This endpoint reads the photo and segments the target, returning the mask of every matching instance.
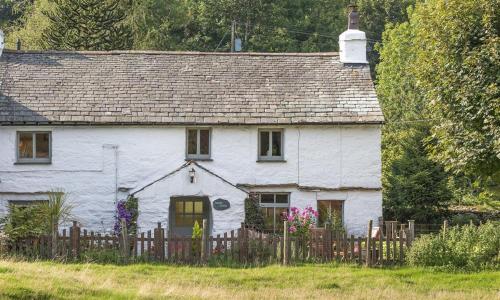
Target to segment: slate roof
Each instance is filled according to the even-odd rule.
[[[338,53],[286,54],[262,53],[221,53],[130,51],[96,52],[61,52],[5,51],[0,59],[0,125],[27,124],[80,124],[84,125],[115,124],[329,124],[352,123],[382,123],[383,118],[367,65],[346,66],[340,62]]]

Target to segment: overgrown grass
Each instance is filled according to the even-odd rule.
[[[287,267],[276,265],[258,268],[193,267],[145,264],[139,264],[123,266],[88,264],[64,264],[49,262],[28,262],[8,260],[0,260],[0,298],[25,299],[120,299],[143,298],[153,299],[160,298],[189,299],[207,298],[214,299],[345,299],[495,299],[500,293],[500,272],[484,272],[471,274],[438,272],[416,268],[368,269],[364,267],[328,264]]]

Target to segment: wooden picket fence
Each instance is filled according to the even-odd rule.
[[[113,252],[126,262],[141,261],[167,262],[189,264],[203,264],[215,259],[240,263],[261,264],[275,263],[292,264],[304,262],[328,262],[332,261],[356,263],[371,266],[377,266],[403,263],[406,250],[410,247],[414,236],[410,223],[408,227],[396,222],[385,222],[381,227],[373,227],[370,220],[365,237],[349,235],[342,231],[333,231],[323,228],[312,228],[308,238],[290,236],[285,229],[283,236],[262,233],[241,223],[241,228],[213,236],[208,234],[208,223],[204,219],[203,233],[201,238],[180,237],[169,234],[160,224],[154,230],[132,235],[123,232],[119,236],[96,233],[80,228],[76,222],[68,229],[63,229],[57,238],[57,258],[78,260],[88,253],[107,251]],[[42,236],[36,238],[24,239],[10,245],[9,252],[15,254],[48,259],[52,258],[51,236]]]

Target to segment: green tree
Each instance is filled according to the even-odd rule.
[[[403,222],[407,220],[412,219],[422,223],[434,223],[443,216],[451,198],[451,194],[448,188],[448,178],[442,167],[428,158],[424,140],[427,138],[428,134],[425,124],[420,126],[414,126],[406,131],[406,137],[401,141],[402,155],[393,160],[391,164],[391,170],[386,175],[384,190],[384,203],[385,217],[388,219],[395,219]]]
[[[389,25],[383,35],[383,44],[379,48],[381,61],[377,68],[377,91],[383,110],[386,121],[382,134],[382,165],[383,173],[382,177],[385,218],[403,221],[414,219],[418,222],[428,222],[439,216],[451,198],[451,194],[447,186],[448,178],[442,167],[438,164],[430,160],[427,150],[425,146],[431,124],[427,120],[430,116],[423,93],[415,83],[415,59],[414,29],[407,21],[398,25]]]
[[[500,40],[499,36],[500,24],[500,0],[430,0],[418,5],[411,17],[411,24],[415,29],[415,51],[417,56],[416,63],[417,84],[425,91],[425,97],[434,117],[439,120],[432,128],[433,140],[432,149],[432,158],[441,163],[451,172],[458,174],[469,174],[480,177],[487,177],[498,180],[500,176],[500,95],[499,81],[500,59]]]
[[[368,58],[372,72],[372,76],[376,76],[375,69],[376,66],[379,62],[379,53],[377,50],[377,45],[379,45],[382,39],[382,35],[387,25],[389,26],[399,24],[408,21],[408,9],[414,5],[416,0],[359,0],[356,2],[359,7],[360,17],[360,26],[361,30],[365,31],[367,36],[369,49],[368,54]]]
[[[49,25],[43,36],[44,48],[50,49],[71,50],[105,50],[128,49],[131,47],[131,31],[123,22],[126,16],[125,12],[120,0],[54,0],[54,7],[41,12],[49,19]]]

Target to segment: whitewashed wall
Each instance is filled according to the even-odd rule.
[[[70,198],[75,205],[74,214],[83,225],[98,230],[112,229],[115,198],[124,199],[128,189],[133,190],[176,169],[185,162],[185,127],[18,127],[0,127],[0,214],[5,214],[8,200],[27,200],[43,198],[43,193],[54,188],[61,188],[70,193]],[[335,188],[345,187],[380,188],[381,165],[380,156],[380,127],[376,125],[357,126],[317,126],[285,127],[285,162],[257,162],[258,126],[215,126],[212,131],[212,161],[199,163],[234,184],[298,184],[304,186]],[[346,225],[350,231],[363,231],[369,218],[375,219],[382,214],[381,191],[308,192],[291,189],[291,206],[302,207],[309,204],[315,207],[317,199],[336,200],[345,200],[345,215]],[[16,130],[52,130],[52,165],[15,165],[15,146]],[[141,219],[149,221],[141,223],[143,227],[169,217],[163,209],[168,208],[168,193],[181,193],[180,189],[164,194],[145,191],[144,200],[140,200]],[[185,195],[195,192],[213,196],[216,191],[205,189],[215,183],[206,186],[202,185],[193,190],[185,186]],[[243,213],[237,204],[231,203],[238,212],[230,215],[229,225],[238,224],[243,220]],[[229,197],[241,199],[239,192],[229,189],[223,192]],[[214,231],[224,230],[227,225],[214,225]],[[273,191],[289,191],[284,188],[272,188]],[[118,187],[122,192],[115,193]]]

